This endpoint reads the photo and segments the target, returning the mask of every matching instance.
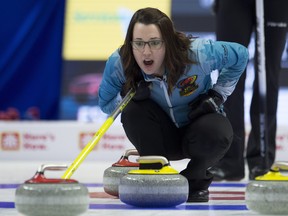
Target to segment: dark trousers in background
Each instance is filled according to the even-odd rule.
[[[265,29],[266,70],[267,88],[267,106],[269,142],[269,166],[273,164],[275,159],[276,137],[276,129],[277,124],[276,120],[278,96],[279,84],[279,76],[281,64],[281,59],[286,40],[286,35],[288,27],[288,0],[264,0],[264,9],[265,17],[264,21]],[[216,30],[217,40],[236,42],[248,47],[251,35],[255,28],[256,23],[255,0],[218,0],[216,7]],[[219,166],[228,171],[232,175],[244,177],[245,134],[244,105],[244,97],[246,70],[239,81],[235,90],[225,103],[227,116],[231,122],[234,132],[234,138],[231,147],[219,165]],[[258,78],[258,71],[255,67],[255,79],[253,87],[253,94],[250,109],[251,131],[248,138],[246,157],[250,171],[256,166],[260,166],[263,161],[260,155],[259,103]],[[257,55],[253,58],[257,60]],[[257,65],[257,61],[255,61],[255,65]]]
[[[177,128],[166,113],[152,100],[148,99],[141,101],[131,101],[124,110],[121,115],[121,119],[126,135],[138,151],[141,156],[156,155],[163,156],[170,160],[179,160],[187,158],[191,159],[186,169],[181,172],[189,181],[189,191],[207,189],[212,182],[212,176],[207,169],[217,163],[224,155],[227,151],[232,141],[233,135],[232,128],[228,119],[219,114],[208,114],[200,117],[189,125],[181,128]]]

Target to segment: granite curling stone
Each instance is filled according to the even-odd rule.
[[[161,207],[173,207],[181,204],[187,201],[189,188],[187,179],[170,166],[168,161],[165,157],[159,156],[144,156],[137,158],[140,165],[138,170],[132,170],[128,172],[128,174],[121,178],[119,188],[119,197],[122,202],[126,204],[138,207],[150,207],[154,208]]]
[[[17,211],[25,215],[30,216],[75,216],[79,215],[83,213],[88,209],[89,205],[89,193],[87,188],[83,185],[72,179],[49,179],[45,177],[44,172],[47,170],[62,170],[68,166],[64,165],[41,165],[34,176],[16,189],[15,202],[15,207]]]
[[[288,171],[288,162],[275,162],[268,173],[262,176],[256,177],[256,179],[249,182],[246,188],[245,198],[246,202],[247,208],[251,210],[265,215],[269,214],[278,215],[288,215],[288,209],[287,205],[288,199],[288,175],[283,175],[280,171]]]
[[[118,161],[104,171],[103,179],[103,183],[104,191],[109,194],[115,196],[119,197],[119,189],[120,179],[125,175],[131,170],[134,169],[138,169],[139,165],[139,163],[137,162],[133,162],[129,161],[129,157],[133,155],[135,156],[139,156],[139,155],[136,149],[129,149],[127,150],[126,150]]]

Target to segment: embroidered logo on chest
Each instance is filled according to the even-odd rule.
[[[180,92],[180,96],[188,96],[192,94],[198,87],[198,86],[195,82],[197,79],[197,75],[195,75],[184,79],[179,82],[178,81],[177,88],[178,88],[180,89],[179,94]]]

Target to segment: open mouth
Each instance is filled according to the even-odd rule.
[[[148,65],[146,66],[152,65],[154,61],[152,60],[145,60],[143,61],[144,65]]]

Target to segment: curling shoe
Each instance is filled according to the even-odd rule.
[[[213,181],[240,181],[244,178],[244,174],[242,175],[236,174],[232,174],[232,173],[225,170],[219,167],[213,167],[208,170],[213,174],[214,178],[213,176]]]
[[[249,180],[254,180],[257,178],[255,177],[261,176],[265,174],[270,170],[268,169],[266,169],[266,170],[257,166],[255,167],[254,168],[250,170],[249,175]]]
[[[209,191],[206,189],[202,190],[196,191],[189,191],[189,195],[187,201],[188,202],[208,202],[209,200]]]

